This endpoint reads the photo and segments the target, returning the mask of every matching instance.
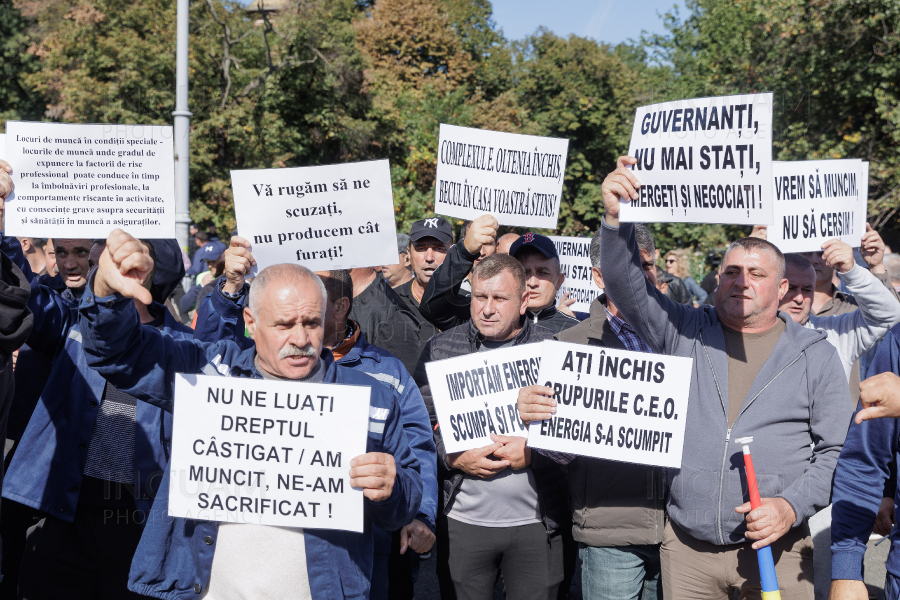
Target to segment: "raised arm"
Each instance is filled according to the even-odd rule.
[[[831,342],[835,345],[846,370],[885,336],[890,329],[900,321],[900,303],[895,298],[894,294],[886,288],[878,277],[854,262],[852,248],[837,240],[831,240],[822,245],[824,249],[823,257],[829,265],[835,267],[847,288],[853,295],[859,306],[859,311],[825,317],[810,316],[810,323],[815,327],[827,331]]]
[[[226,343],[206,344],[196,341],[176,340],[149,326],[142,326],[132,298],[150,301],[150,292],[142,285],[152,273],[153,263],[145,246],[123,231],[115,230],[109,237],[98,268],[90,277],[79,307],[80,329],[87,363],[113,385],[122,391],[172,412],[175,373],[217,373],[216,367],[228,358],[226,354],[240,352],[235,345]]]
[[[216,289],[199,303],[194,338],[206,342],[214,342],[228,340],[235,343],[243,349],[251,348],[255,343],[244,335],[245,326],[243,311],[247,304],[249,289],[244,279],[250,273],[252,266],[256,264],[249,250],[249,241],[236,235],[231,241],[231,245],[225,252],[225,279],[223,284],[217,283]],[[228,298],[225,294],[233,296],[238,298]]]
[[[482,247],[496,239],[498,224],[492,215],[483,215],[473,221],[467,229],[465,239],[458,242],[451,247],[442,263],[434,272],[423,294],[420,306],[420,313],[438,329],[445,330],[469,319],[469,296],[460,296],[460,286],[472,270],[475,261],[479,257]]]
[[[619,198],[637,198],[636,189],[640,187],[640,183],[627,165],[634,164],[635,158],[619,157],[616,170],[607,176],[603,184],[603,197],[605,212],[602,222],[601,251],[601,271],[605,285],[605,292],[615,306],[624,316],[625,320],[655,352],[666,354],[674,352],[679,329],[684,327],[692,320],[698,320],[703,311],[673,302],[655,288],[643,274],[642,259],[635,237],[635,228],[633,224],[619,222]]]

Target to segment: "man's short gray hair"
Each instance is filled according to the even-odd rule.
[[[784,278],[785,272],[785,258],[783,253],[772,243],[760,238],[752,237],[747,237],[736,240],[730,244],[723,257],[723,266],[729,253],[736,249],[741,249],[748,253],[755,252],[764,252],[768,253],[775,263],[777,271],[777,278],[779,281]]]
[[[640,251],[655,256],[655,242],[652,234],[646,226],[642,224],[635,224],[635,234],[637,243]],[[590,258],[592,267],[599,269],[601,260],[601,237],[602,227],[599,227],[595,233],[591,241],[590,248]]]
[[[327,301],[327,294],[325,286],[319,277],[312,271],[304,266],[284,263],[270,266],[262,270],[253,281],[249,294],[249,306],[254,316],[258,319],[259,315],[258,309],[261,304],[266,289],[271,281],[286,283],[300,283],[306,281],[314,282],[319,291],[322,301],[323,311]]]

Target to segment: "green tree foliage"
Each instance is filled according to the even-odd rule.
[[[192,218],[229,229],[235,225],[229,171],[233,169],[284,167],[383,158],[391,160],[397,225],[401,229],[432,212],[439,123],[570,139],[558,234],[591,235],[602,216],[601,182],[628,146],[635,107],[670,99],[761,91],[775,91],[775,152],[780,159],[859,157],[871,161],[870,216],[876,227],[898,235],[896,214],[900,205],[900,111],[898,107],[898,26],[900,7],[894,0],[689,0],[683,16],[675,9],[664,17],[668,34],[614,47],[576,36],[562,38],[542,28],[521,41],[508,41],[492,19],[490,0],[279,0],[276,13],[248,13],[243,3],[227,0],[193,0],[191,7],[190,105]],[[0,90],[0,114],[8,118],[87,122],[169,123],[174,105],[175,0],[0,0],[0,69],[6,83]],[[652,225],[660,250],[692,248],[698,256],[747,233],[749,228],[690,224]]]
[[[870,161],[870,222],[889,237],[900,235],[896,214],[900,205],[900,95],[900,63],[897,58],[900,47],[900,5],[894,0],[736,0],[724,3],[713,0],[688,0],[689,13],[683,21],[676,10],[665,17],[669,34],[648,40],[657,58],[671,65],[670,81],[658,94],[661,99],[666,98],[771,91],[775,94],[775,155],[782,160],[857,158]]]
[[[41,98],[24,80],[27,75],[35,71],[39,65],[38,59],[27,51],[29,44],[25,31],[29,22],[19,9],[9,0],[0,0],[0,79],[3,83],[0,87],[0,121],[20,119],[27,120],[40,120],[43,113]]]

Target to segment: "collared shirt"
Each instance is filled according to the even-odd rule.
[[[651,349],[623,319],[613,315],[604,303],[603,307],[608,321],[613,331],[625,347],[626,349],[631,351],[652,353]],[[538,451],[555,462],[566,465],[573,461],[578,455],[554,451],[538,449]]]
[[[623,344],[627,350],[633,351],[650,353],[652,350],[624,320],[619,317],[612,314],[604,304],[604,310],[606,314],[608,322],[616,335]]]

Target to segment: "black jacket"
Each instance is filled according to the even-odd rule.
[[[420,327],[415,315],[388,285],[382,277],[378,277],[361,293],[353,299],[349,318],[358,323],[367,341],[371,344],[385,350],[399,359],[410,372],[414,371],[419,356],[420,342]]]
[[[438,476],[443,488],[442,507],[446,514],[463,480],[463,472],[449,467],[447,461],[447,455],[438,423],[425,367],[428,362],[450,358],[477,352],[481,344],[478,331],[471,320],[431,338],[426,345],[415,371],[414,378],[420,389],[430,416],[438,457]],[[566,468],[536,452],[532,452],[531,468],[535,477],[543,522],[549,535],[554,535],[570,523]],[[524,319],[522,330],[514,337],[513,345],[541,342],[552,337],[552,331]]]
[[[419,309],[422,316],[440,330],[446,330],[471,320],[470,306],[471,294],[459,287],[471,271],[478,256],[469,252],[460,241],[451,247],[441,265],[434,271],[423,295]],[[578,320],[559,312],[554,305],[536,313],[528,312],[529,319],[556,333],[578,324]]]
[[[22,271],[4,254],[0,252],[0,431],[6,438],[7,421],[14,394],[14,382],[12,354],[24,344],[32,329],[33,317],[27,307],[28,300],[30,296],[30,285]]]

